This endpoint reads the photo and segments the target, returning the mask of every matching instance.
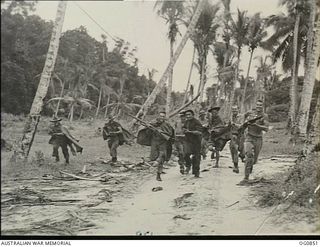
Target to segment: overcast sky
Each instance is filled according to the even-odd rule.
[[[101,41],[101,35],[103,32],[89,17],[82,12],[76,4],[78,4],[84,9],[109,33],[113,36],[118,36],[131,43],[132,47],[137,46],[138,51],[136,55],[141,63],[139,67],[141,73],[147,73],[146,68],[153,68],[158,71],[155,75],[154,80],[159,80],[169,61],[169,42],[167,38],[168,27],[163,20],[158,16],[154,10],[154,1],[79,1],[77,2],[69,1],[64,22],[63,31],[76,28],[82,25],[86,27],[90,35]],[[277,14],[284,10],[278,6],[278,0],[259,1],[255,0],[231,0],[231,11],[236,12],[237,8],[248,11],[248,15],[252,15],[257,12],[261,12],[261,16],[267,16],[273,14]],[[179,59],[174,68],[173,85],[174,90],[179,91],[184,91],[190,67],[193,49],[192,42],[189,40]],[[54,20],[56,12],[57,1],[38,1],[36,13],[46,20]],[[212,85],[216,79],[212,75],[216,72],[216,67],[211,53],[209,53],[209,78],[208,85]],[[248,48],[244,47],[240,66],[246,73],[249,57]],[[198,85],[199,77],[198,72],[193,70],[192,84]],[[253,62],[250,73],[251,76],[255,77],[255,70],[256,61]],[[254,56],[266,54],[264,51],[257,49]],[[108,37],[109,46],[112,46],[114,42]],[[182,36],[186,29],[181,28]],[[175,46],[177,46],[181,38],[179,37]],[[218,3],[218,0],[213,1]]]

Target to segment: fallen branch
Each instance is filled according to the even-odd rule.
[[[227,208],[231,207],[236,204],[240,202],[238,201],[234,202],[234,203],[227,206],[225,207]]]
[[[72,174],[61,171],[59,171],[60,173],[66,175],[80,180],[95,181],[105,181],[104,179],[100,178],[101,179],[87,178],[82,177]]]
[[[179,113],[179,112],[187,107],[193,103],[200,95],[200,93],[197,93],[199,94],[195,97],[189,102],[177,109],[171,113],[170,112],[168,118],[170,118],[174,116]]]

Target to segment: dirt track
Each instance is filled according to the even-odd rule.
[[[191,175],[183,176],[179,174],[176,161],[165,172],[162,183],[154,180],[154,168],[150,168],[139,171],[122,171],[120,166],[117,173],[108,173],[107,182],[77,180],[71,181],[63,181],[52,179],[6,181],[2,181],[2,234],[7,235],[129,235],[143,234],[164,235],[253,235],[273,208],[259,208],[254,206],[255,198],[250,196],[250,188],[236,185],[242,178],[242,174],[234,174],[229,167],[230,161],[228,151],[222,153],[221,168],[215,168],[211,166],[212,161],[204,161],[201,165],[201,178],[197,179]],[[313,229],[307,224],[292,220],[288,226],[288,220],[282,220],[276,210],[257,234],[310,234]],[[293,165],[293,159],[279,157],[274,160],[266,159],[259,162],[254,169],[253,177],[268,179],[276,172]],[[19,204],[3,202],[13,194],[18,195]],[[151,189],[160,186],[164,189],[153,193]],[[94,166],[87,168],[92,174],[98,167]],[[36,205],[34,198],[40,202]],[[25,201],[21,202],[27,194]],[[28,203],[28,198],[33,203]]]

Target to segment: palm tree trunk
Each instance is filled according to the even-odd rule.
[[[43,101],[47,93],[50,80],[53,71],[58,50],[61,33],[67,4],[67,1],[60,1],[58,5],[57,10],[55,22],[53,27],[52,34],[47,55],[43,71],[40,80],[36,94],[34,98],[28,118],[25,125],[22,138],[20,142],[21,144],[14,153],[13,158],[27,158],[29,154],[33,141],[40,118],[40,116],[43,106]]]
[[[227,119],[230,119],[231,112],[231,108],[234,103],[236,81],[237,83],[238,79],[239,67],[241,51],[238,51],[236,71],[235,72],[235,76],[234,78],[232,87],[230,97],[227,108],[226,115]]]
[[[98,101],[97,108],[95,116],[95,118],[97,118],[99,113],[101,101],[102,93],[102,86],[101,84],[100,89]]]
[[[300,15],[298,11],[297,10],[297,15],[295,21],[294,31],[293,42],[293,62],[291,83],[290,92],[290,106],[289,111],[288,128],[291,128],[295,126],[296,117],[297,103],[297,63],[298,43],[299,27],[300,19]]]
[[[254,49],[252,49],[251,52],[249,62],[246,78],[244,88],[242,99],[240,107],[241,112],[243,112],[245,107],[244,107],[247,90],[247,87],[249,76],[252,60]]]
[[[106,119],[108,112],[108,107],[110,100],[110,95],[108,95],[107,103],[105,109],[106,107],[105,112],[104,118],[105,117]]]
[[[308,26],[309,27],[308,34],[307,60],[307,66],[305,70],[304,77],[304,82],[301,96],[301,100],[299,109],[298,128],[299,135],[304,136],[306,135],[309,116],[310,107],[313,91],[314,86],[318,60],[320,53],[320,49],[319,45],[320,39],[320,18],[317,20],[315,32],[313,38],[313,30],[315,17],[315,13],[316,7],[315,0],[309,0],[310,8],[311,6],[311,11]]]
[[[63,96],[64,90],[64,88],[65,82],[61,82],[63,81],[58,77],[56,78],[60,81],[61,87],[60,97],[59,95],[60,98],[58,100],[55,112],[55,115],[58,116],[58,113],[60,105],[61,100]]]
[[[198,93],[200,92],[199,102],[203,102],[204,91],[206,72],[206,60],[205,55],[202,56],[204,56],[202,61],[202,65],[200,79],[200,83]]]
[[[192,60],[189,73],[187,84],[184,96],[183,103],[184,104],[186,103],[188,92],[190,84],[193,67],[195,54],[196,51],[195,46],[193,50]]]
[[[166,111],[166,112],[168,115],[171,109],[171,97],[172,91],[173,75],[173,67],[169,74],[168,84],[167,93]],[[172,59],[173,55],[173,42],[174,41],[170,40],[170,60]]]
[[[74,104],[72,104],[70,110],[70,115],[69,113],[70,117],[69,121],[72,122],[73,121],[74,109]]]
[[[170,72],[174,66],[180,55],[183,49],[195,27],[198,20],[202,11],[204,4],[205,1],[201,0],[198,4],[197,8],[194,14],[186,32],[175,52],[173,56],[163,74],[156,86],[145,102],[144,104],[139,111],[136,116],[142,119],[144,118],[148,110],[155,100],[157,95],[159,94],[164,84],[168,78]],[[135,122],[134,119],[131,125],[132,127]]]

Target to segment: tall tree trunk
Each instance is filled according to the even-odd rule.
[[[74,110],[74,104],[72,104],[70,110],[70,116],[69,121],[72,122],[73,122]]]
[[[102,86],[101,84],[100,89],[98,101],[97,108],[95,116],[95,118],[97,118],[99,113],[101,101],[102,95]]]
[[[105,109],[106,107],[105,112],[104,118],[105,117],[106,119],[108,112],[108,107],[110,100],[110,95],[108,95],[107,103]]]
[[[204,88],[206,80],[206,58],[204,54],[203,56],[205,57],[203,57],[201,70],[200,83],[198,93],[200,92],[199,102],[202,103],[203,101],[204,92]]]
[[[83,106],[81,106],[80,113],[79,120],[81,120],[83,115]]]
[[[297,64],[298,44],[299,27],[300,19],[300,15],[297,9],[296,13],[297,13],[295,21],[294,31],[293,42],[293,61],[292,74],[290,90],[290,104],[289,113],[288,124],[288,128],[294,127],[295,125],[296,120],[297,102]]]
[[[320,39],[320,18],[318,18],[315,28],[314,38],[313,35],[313,30],[315,19],[315,15],[316,7],[315,0],[309,0],[311,11],[308,26],[309,27],[308,34],[307,60],[307,67],[305,68],[303,90],[302,88],[301,100],[299,109],[298,128],[298,132],[302,137],[306,135],[308,123],[310,107],[313,92],[315,81],[318,60],[320,53],[320,49],[319,45]]]
[[[202,11],[204,4],[205,0],[201,0],[198,4],[197,8],[194,14],[186,32],[175,52],[173,56],[163,74],[156,86],[145,102],[144,104],[139,111],[136,116],[142,118],[144,118],[148,110],[155,100],[157,95],[159,94],[164,84],[168,78],[170,72],[174,66],[180,55],[185,45],[194,29]],[[137,121],[132,120],[131,126],[132,125]]]
[[[58,116],[58,113],[60,105],[61,100],[63,96],[64,90],[64,88],[65,82],[61,82],[63,81],[57,76],[56,77],[59,81],[61,85],[61,90],[60,94],[59,98],[60,97],[57,104],[55,112],[55,116]]]
[[[240,108],[240,109],[243,114],[245,107],[244,107],[246,95],[247,91],[247,87],[248,83],[250,70],[251,66],[252,60],[254,49],[252,49],[250,55],[249,63],[247,71],[247,73],[245,81],[244,89],[242,98]]]
[[[172,91],[173,75],[173,67],[169,74],[168,84],[167,91],[167,96],[166,109],[166,113],[169,114],[171,109],[171,101]],[[173,45],[174,43],[171,39],[170,41],[170,61],[173,57]]]
[[[21,142],[20,140],[21,145],[15,150],[13,158],[27,158],[29,154],[40,118],[40,116],[43,106],[43,101],[47,93],[50,80],[54,67],[56,59],[59,46],[59,42],[61,34],[67,3],[67,1],[60,1],[58,5],[57,10],[55,22],[53,27],[52,34],[47,55],[43,71],[40,80],[36,94],[33,101],[29,115],[26,121]]]
[[[238,80],[239,66],[240,62],[241,50],[239,50],[238,53],[237,59],[237,64],[235,74],[231,91],[230,98],[227,108],[226,114],[226,118],[229,119],[231,115],[231,108],[234,103],[235,93],[235,89],[236,83]]]
[[[183,104],[186,103],[188,92],[190,84],[191,78],[193,68],[195,53],[196,51],[195,46],[193,50],[192,60],[189,73],[187,84],[184,96],[183,103]]]

